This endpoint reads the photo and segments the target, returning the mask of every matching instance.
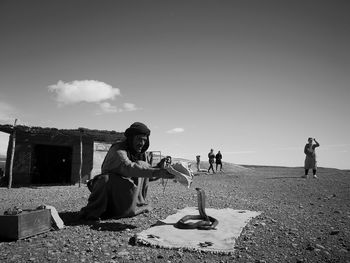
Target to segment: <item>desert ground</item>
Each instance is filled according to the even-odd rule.
[[[240,166],[224,163],[224,172],[213,175],[203,173],[196,175],[190,189],[170,180],[165,187],[158,181],[152,183],[149,190],[149,200],[155,208],[150,213],[131,218],[94,222],[78,221],[77,213],[87,202],[89,191],[86,186],[34,186],[9,189],[5,187],[0,187],[0,215],[8,208],[16,206],[25,209],[35,208],[42,204],[54,205],[65,224],[65,229],[49,232],[18,241],[0,241],[0,262],[261,262],[350,262],[350,171],[325,168],[318,168],[318,179],[302,179],[303,168],[251,166]],[[257,211],[262,211],[261,215],[252,219],[243,230],[235,245],[235,253],[231,255],[223,255],[157,248],[134,244],[134,235],[148,228],[159,219],[163,219],[181,209],[188,206],[197,206],[195,186],[203,188],[207,196],[207,207],[218,208],[228,208]]]

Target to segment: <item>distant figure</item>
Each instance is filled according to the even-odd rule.
[[[218,169],[218,166],[220,166],[220,172],[222,172],[222,155],[220,151],[219,150],[215,157],[216,161],[216,173]]]
[[[200,155],[197,155],[196,158],[197,171],[200,172]]]
[[[315,148],[320,146],[320,145],[316,140],[315,138],[308,138],[308,143],[305,145],[304,150],[305,155],[306,155],[304,167],[305,168],[305,172],[304,176],[301,177],[306,178],[307,178],[309,169],[312,169],[313,171],[313,178],[317,178],[316,172],[317,170],[317,164],[316,157]],[[313,140],[316,143],[314,144],[313,145]]]
[[[215,172],[213,166],[213,165],[215,161],[215,156],[214,151],[212,148],[208,154],[209,164],[208,172],[209,174],[210,170],[212,170],[214,174]]]
[[[0,180],[2,176],[3,178],[4,172],[2,168],[1,167],[0,170]]]

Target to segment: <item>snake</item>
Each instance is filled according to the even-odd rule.
[[[192,229],[207,230],[211,230],[215,229],[219,222],[216,218],[207,215],[205,209],[205,193],[203,189],[199,188],[194,188],[197,192],[197,196],[198,206],[199,215],[187,215],[181,218],[175,225],[176,228],[183,229]],[[199,220],[196,222],[185,222],[189,220]]]

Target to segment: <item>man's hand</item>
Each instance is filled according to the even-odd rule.
[[[168,156],[162,159],[161,160],[157,165],[156,167],[161,168],[166,168],[168,165],[169,167],[172,161],[170,156]]]

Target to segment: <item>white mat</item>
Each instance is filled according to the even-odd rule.
[[[254,217],[258,216],[262,212],[258,212],[246,210],[234,210],[229,208],[223,209],[219,209],[207,208],[206,211],[207,214],[218,219],[219,223],[215,230],[180,229],[175,228],[173,224],[186,215],[198,215],[199,213],[197,208],[191,207],[187,207],[159,222],[168,224],[154,226],[137,234],[136,235],[136,243],[165,248],[181,249],[195,251],[199,251],[226,254],[233,254],[236,240],[240,235],[242,230],[249,221]]]

